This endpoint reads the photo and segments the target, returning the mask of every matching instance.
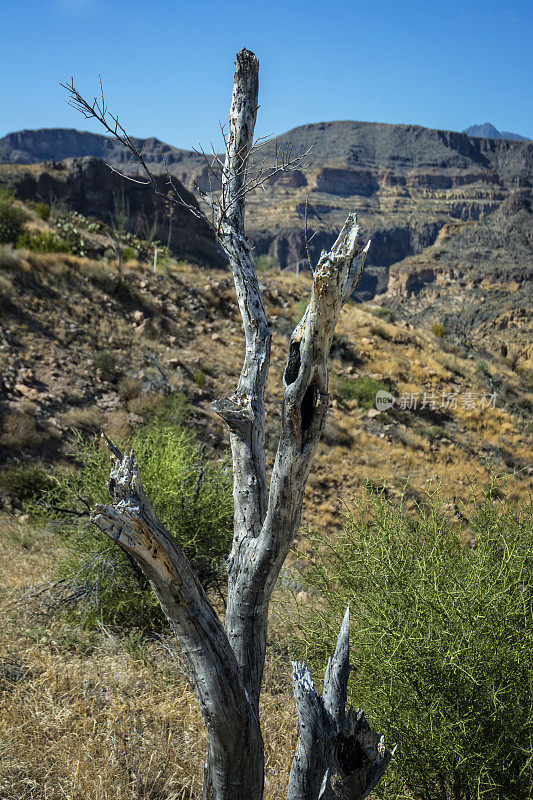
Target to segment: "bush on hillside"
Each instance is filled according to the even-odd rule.
[[[29,249],[30,251],[42,253],[56,253],[60,252],[69,253],[73,252],[68,242],[58,238],[48,231],[40,231],[34,235],[27,232],[22,232],[17,239],[17,247]]]
[[[281,268],[279,261],[274,257],[266,254],[255,257],[255,261],[256,271],[261,272],[274,271],[279,272]]]
[[[20,464],[16,463],[8,463],[3,465],[0,474],[0,505],[4,505],[22,509],[27,503],[38,499],[44,494],[50,490],[51,484],[50,474],[41,464],[35,463]]]
[[[177,426],[156,423],[141,429],[131,436],[124,449],[134,450],[139,463],[145,490],[157,514],[185,552],[204,587],[208,591],[220,586],[225,577],[224,560],[231,546],[233,522],[232,478],[228,463],[204,457],[202,449],[191,433]],[[145,578],[118,546],[114,544],[83,516],[62,521],[59,529],[70,552],[59,568],[60,575],[81,591],[83,614],[124,626],[147,627],[159,626],[163,619],[162,611]],[[75,505],[77,497],[82,497],[89,507],[110,502],[106,489],[111,465],[109,454],[96,438],[87,442],[78,438],[80,469],[76,475],[63,473],[57,477],[58,487],[47,496],[48,508]]]
[[[299,655],[306,658],[317,676],[333,650],[345,607],[351,603],[352,627],[351,657],[354,673],[351,701],[366,710],[375,728],[383,731],[389,744],[399,744],[387,778],[375,793],[390,800],[406,796],[422,800],[503,800],[530,800],[533,794],[533,505],[518,507],[503,499],[503,494],[492,487],[473,501],[472,509],[465,512],[470,545],[462,546],[445,510],[433,496],[414,516],[406,511],[403,499],[395,500],[375,492],[350,512],[343,535],[325,540],[315,535],[309,554],[300,556],[298,578],[311,597],[312,609],[300,606],[296,634]]]
[[[366,409],[374,408],[376,395],[378,391],[391,391],[390,386],[383,382],[366,376],[352,377],[332,373],[330,380],[330,390],[332,395],[337,398],[347,400],[357,400],[360,407]]]
[[[4,192],[0,195],[0,244],[15,244],[23,230],[24,225],[28,217],[27,213],[21,208],[14,205],[12,198]]]
[[[441,323],[437,322],[433,326],[432,330],[434,335],[438,338],[442,339],[448,336],[448,332],[445,326]]]
[[[372,312],[378,317],[381,318],[390,323],[393,323],[396,319],[396,314],[393,310],[386,307],[379,307]]]
[[[39,201],[26,201],[26,206],[35,211],[40,218],[44,221],[48,221],[50,217],[51,209],[49,204],[45,202]]]

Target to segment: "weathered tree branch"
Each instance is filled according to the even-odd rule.
[[[240,669],[223,628],[188,560],[172,536],[164,527],[147,500],[140,479],[138,466],[133,455],[125,454],[111,473],[109,488],[113,503],[109,506],[98,506],[91,512],[91,519],[98,528],[121,547],[137,564],[149,580],[171,626],[178,639],[198,697],[201,711],[209,736],[208,785],[214,799],[249,800],[248,786],[252,783],[262,787],[263,757],[259,721],[249,700],[243,684]]]
[[[311,300],[302,320],[292,335],[284,378],[284,395],[281,433],[270,484],[267,512],[259,536],[240,536],[236,561],[234,552],[229,586],[226,630],[238,632],[239,641],[229,636],[235,651],[241,642],[250,678],[247,684],[253,696],[259,697],[266,649],[269,601],[281,567],[293,542],[299,526],[304,492],[328,408],[328,364],[332,338],[341,308],[351,294],[361,275],[368,247],[359,252],[356,242],[359,229],[355,214],[350,214],[330,253],[323,253],[315,270]]]
[[[87,119],[94,118],[103,126],[108,133],[128,150],[140,165],[146,177],[146,181],[139,181],[131,176],[125,175],[109,164],[107,166],[126,180],[151,186],[155,194],[165,200],[169,200],[168,196],[161,192],[158,186],[156,178],[149,168],[144,158],[144,144],[139,148],[138,141],[129,136],[117,116],[110,112],[105,101],[104,93],[101,78],[100,82],[100,99],[95,97],[91,104],[79,93],[74,84],[74,80],[72,77],[70,83],[59,84],[69,93],[69,104]],[[175,193],[172,202],[190,211],[196,217],[209,221],[200,209],[184,200],[177,190],[167,169],[167,176],[170,184]]]
[[[258,61],[254,54],[242,49],[237,55],[226,156],[222,180],[222,197],[215,207],[216,227],[220,241],[228,256],[233,273],[237,297],[244,330],[246,349],[244,362],[235,395],[214,404],[214,409],[227,423],[229,428],[234,470],[234,541],[228,564],[228,601],[226,613],[226,630],[254,705],[258,708],[261,681],[254,652],[255,644],[249,633],[254,627],[256,607],[242,602],[240,586],[247,544],[259,535],[267,507],[267,481],[264,442],[265,407],[264,396],[270,358],[271,337],[251,251],[244,234],[244,211],[245,195],[242,191],[246,180],[245,164],[252,146],[258,99]]]

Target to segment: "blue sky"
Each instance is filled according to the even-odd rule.
[[[244,46],[256,53],[261,63],[258,135],[279,134],[304,123],[345,119],[414,124],[454,130],[490,120],[497,128],[533,137],[533,2],[463,2],[371,0],[326,0],[246,2],[231,0],[187,2],[164,0],[3,0],[0,34],[2,104],[0,135],[25,128],[66,127],[101,132],[96,124],[85,120],[66,104],[66,93],[58,85],[72,76],[83,95],[92,97],[98,89],[98,76],[101,72],[107,102],[133,136],[154,136],[184,149],[221,141],[217,124],[228,116],[235,52]]]

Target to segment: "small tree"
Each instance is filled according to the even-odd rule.
[[[227,608],[224,625],[217,616],[187,558],[155,514],[144,491],[135,457],[112,447],[117,460],[109,482],[112,505],[98,505],[90,514],[93,522],[134,559],[149,580],[180,643],[196,692],[209,737],[202,800],[261,800],[264,782],[264,751],[259,719],[259,706],[267,639],[268,609],[274,585],[299,527],[304,492],[328,408],[328,362],[333,335],[340,311],[359,282],[368,249],[357,246],[359,227],[351,212],[330,252],[323,252],[316,266],[309,303],[291,338],[283,382],[282,423],[277,452],[269,484],[267,477],[264,442],[266,381],[269,366],[271,337],[250,247],[244,229],[245,196],[275,174],[301,165],[302,157],[293,158],[290,148],[280,153],[273,167],[257,170],[250,158],[263,145],[253,138],[258,102],[258,59],[244,48],[237,55],[225,157],[205,158],[213,178],[220,181],[219,192],[200,193],[210,209],[212,227],[229,260],[233,274],[246,343],[245,359],[235,393],[214,403],[214,410],[229,427],[234,473],[234,539],[228,562]],[[289,781],[288,800],[363,800],[385,771],[391,756],[379,735],[370,729],[362,711],[345,713],[349,667],[349,616],[347,611],[333,658],[328,665],[322,698],[315,692],[309,671],[303,663],[293,663],[294,690],[300,723],[300,738]],[[199,209],[183,200],[168,174],[174,197],[161,193],[141,151],[106,107],[103,95],[89,105],[70,82],[71,103],[87,117],[96,117],[138,160],[155,193],[207,219]]]

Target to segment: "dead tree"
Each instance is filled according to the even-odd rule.
[[[244,232],[245,195],[261,182],[262,174],[251,163],[258,96],[258,59],[244,48],[237,55],[225,160],[213,154],[221,183],[218,194],[203,195],[212,212],[212,225],[232,267],[247,349],[235,393],[214,403],[214,409],[229,427],[234,471],[234,539],[228,562],[227,612],[222,624],[183,552],[155,514],[143,489],[134,454],[123,454],[113,447],[116,463],[108,483],[112,504],[95,508],[90,515],[94,524],[128,553],[150,581],[182,649],[198,698],[209,739],[202,800],[262,800],[264,781],[264,754],[259,718],[259,705],[265,658],[269,604],[275,583],[299,527],[304,491],[328,408],[328,359],[333,335],[340,311],[359,282],[368,247],[359,248],[356,216],[351,212],[330,252],[323,252],[315,268],[309,305],[292,335],[283,380],[282,424],[274,466],[268,482],[264,449],[265,389],[270,357],[271,337],[250,247]],[[349,617],[347,612],[334,655],[328,666],[322,698],[316,694],[307,668],[301,663],[293,663],[294,690],[300,723],[300,739],[290,775],[288,800],[363,800],[384,773],[391,756],[379,735],[372,732],[361,711],[345,713],[349,667]],[[138,157],[150,184],[153,180],[140,152],[114,116],[108,115],[103,98],[88,105],[71,84],[68,88],[75,106],[98,119]],[[301,160],[285,152],[271,170],[290,169]]]

